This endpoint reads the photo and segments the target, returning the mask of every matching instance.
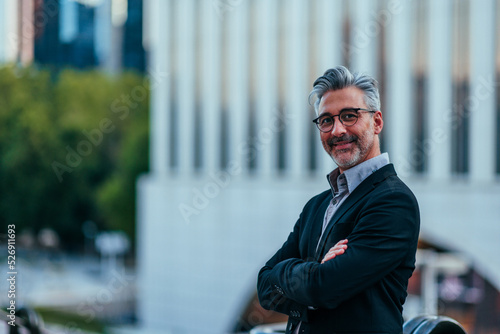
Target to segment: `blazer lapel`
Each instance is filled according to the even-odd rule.
[[[319,238],[320,238],[323,224],[325,213],[330,202],[332,198],[331,191],[322,201],[319,207],[314,215],[313,222],[314,222],[311,227],[311,235],[315,238],[308,243],[308,247],[307,254],[311,257],[316,254],[316,251],[318,246]]]
[[[334,214],[328,224],[320,242],[315,258],[318,259],[323,255],[326,242],[333,227],[352,206],[374,189],[376,184],[387,178],[388,176],[396,174],[392,164],[388,164],[369,176],[360,184],[355,189],[345,200]]]

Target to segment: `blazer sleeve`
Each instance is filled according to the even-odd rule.
[[[316,262],[309,262],[296,258],[292,258],[279,262],[266,272],[266,281],[268,286],[278,286],[283,292],[283,296],[298,303],[315,307],[328,308],[335,308],[342,302],[361,292],[382,279],[396,269],[410,253],[415,251],[419,229],[419,218],[418,205],[411,191],[396,191],[387,188],[383,193],[378,193],[366,203],[359,213],[356,225],[348,238],[348,247],[345,253],[323,264]]]
[[[284,291],[277,285],[270,282],[270,277],[274,267],[283,261],[290,259],[296,259],[300,258],[299,241],[301,218],[300,216],[294,227],[293,231],[289,234],[288,238],[283,245],[265,265],[260,271],[258,275],[257,289],[259,301],[262,307],[268,310],[271,310],[293,316],[305,321],[307,320],[307,306],[301,304],[285,296]]]

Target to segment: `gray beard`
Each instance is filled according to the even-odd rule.
[[[347,169],[352,167],[360,163],[362,158],[368,153],[373,145],[373,142],[369,142],[367,138],[361,138],[362,145],[360,142],[360,138],[353,135],[349,136],[345,135],[337,138],[330,138],[326,143],[329,150],[329,154],[333,160],[337,165],[343,169]],[[335,157],[334,151],[336,150],[334,144],[343,141],[353,141],[355,147],[352,148],[352,153],[350,158],[341,160]],[[342,150],[336,152],[338,153],[342,152]]]

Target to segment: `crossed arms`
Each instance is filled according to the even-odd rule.
[[[415,200],[407,194],[398,192],[388,192],[383,196],[379,196],[366,205],[361,214],[354,215],[359,218],[347,240],[341,240],[326,253],[321,262],[311,259],[302,259],[300,254],[301,234],[304,239],[302,224],[307,224],[300,218],[283,246],[266,264],[259,273],[258,287],[259,299],[263,307],[287,314],[292,309],[312,307],[331,309],[393,273],[415,249],[416,242],[418,238],[418,211]],[[402,269],[411,276],[412,267],[408,266]]]

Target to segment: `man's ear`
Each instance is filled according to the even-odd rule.
[[[383,119],[381,111],[376,111],[373,116],[374,124],[374,133],[378,135],[382,130],[383,128]]]

